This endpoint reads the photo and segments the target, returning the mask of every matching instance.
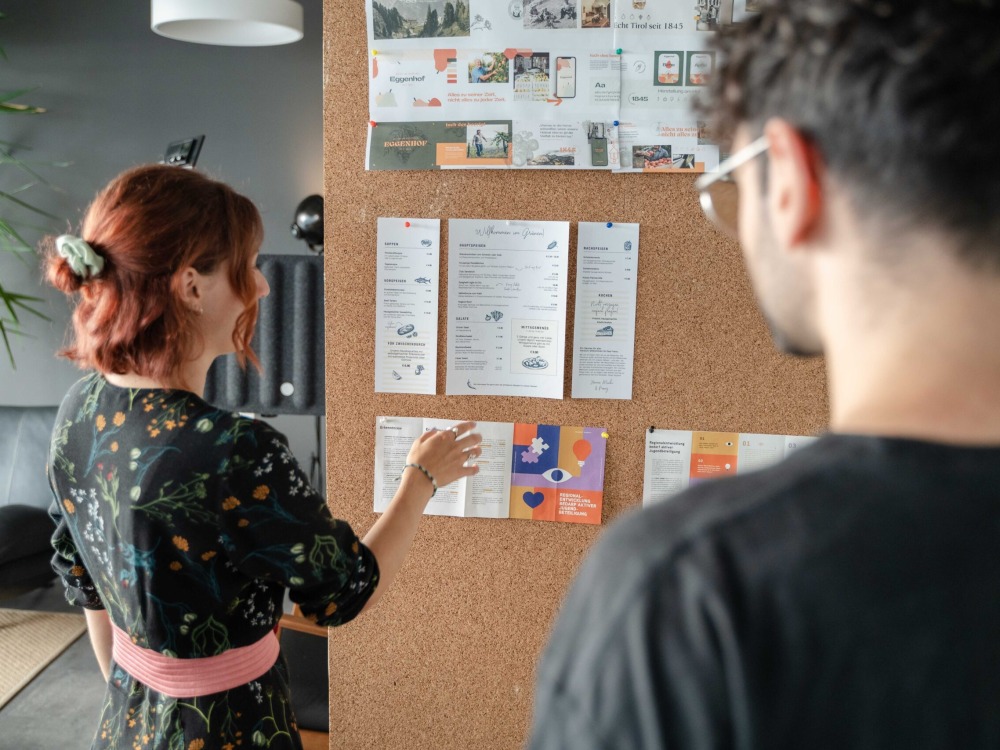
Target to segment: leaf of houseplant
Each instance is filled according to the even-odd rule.
[[[19,329],[20,319],[18,315],[18,310],[30,313],[44,320],[51,319],[32,305],[43,301],[41,298],[8,291],[0,285],[0,300],[9,313],[9,320],[0,315],[0,336],[3,340],[12,369],[16,369],[15,362],[9,336],[12,334],[23,335]]]

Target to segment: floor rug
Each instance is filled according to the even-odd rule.
[[[0,708],[4,705],[71,644],[86,630],[85,618],[81,615],[6,609],[0,609]]]

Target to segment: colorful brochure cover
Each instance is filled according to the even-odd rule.
[[[483,435],[482,454],[476,461],[480,469],[477,474],[440,488],[428,504],[424,514],[459,517],[502,518],[589,524],[601,524],[607,433],[603,428],[516,423],[479,422],[474,430]],[[448,430],[457,421],[399,417],[379,417],[376,421],[375,489],[374,512],[384,512],[395,494],[400,473],[412,441],[428,430]]]
[[[672,496],[697,483],[716,478],[762,469],[779,462],[796,450],[815,441],[816,437],[726,432],[651,429],[646,434],[643,504],[646,505]]]

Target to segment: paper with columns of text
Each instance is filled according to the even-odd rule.
[[[439,289],[440,219],[378,218],[377,252],[375,376],[375,392],[436,394]]]
[[[646,432],[643,506],[668,498],[701,481],[765,468],[779,462],[796,450],[815,441],[817,437],[761,434],[651,429]]]
[[[449,220],[447,370],[446,393],[450,395],[490,395],[563,399],[567,285],[569,249],[569,222],[541,221],[463,220]]]
[[[572,398],[632,399],[635,330],[636,292],[639,246],[639,224],[580,222],[578,236]]]
[[[601,524],[607,432],[601,428],[516,423],[478,422],[475,430],[483,436],[481,456],[475,461],[480,468],[477,474],[440,488],[428,504],[424,514],[459,517],[510,518],[592,524]],[[404,417],[378,417],[376,421],[375,488],[374,511],[385,512],[397,489],[401,470],[413,441],[427,430],[449,430],[457,421]]]

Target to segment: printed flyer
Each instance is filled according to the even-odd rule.
[[[476,461],[480,469],[477,474],[439,489],[428,505],[425,514],[459,517],[503,518],[588,524],[601,524],[607,433],[603,428],[513,423],[479,422],[475,429],[483,435],[482,454]],[[412,442],[426,431],[450,429],[456,421],[401,417],[377,417],[376,424],[375,480],[374,512],[385,512],[396,490],[400,473]]]
[[[572,398],[631,399],[634,359],[636,298],[639,245],[639,223],[580,222],[577,247],[577,273],[572,392]]]
[[[701,481],[765,468],[779,462],[796,450],[815,441],[817,437],[740,433],[650,429],[646,434],[643,506],[666,499]]]
[[[557,222],[450,219],[449,226],[448,283],[448,313],[446,389],[447,395],[492,395],[563,399],[569,244],[569,222]]]
[[[499,168],[538,169],[598,169],[651,172],[704,171],[718,166],[718,149],[704,138],[704,129],[692,112],[691,100],[706,83],[716,64],[708,42],[721,25],[744,20],[757,10],[752,0],[563,0],[366,0],[370,60],[368,168],[381,170]]]
[[[380,217],[377,226],[377,253],[375,392],[436,394],[440,228],[440,219],[409,219]]]

